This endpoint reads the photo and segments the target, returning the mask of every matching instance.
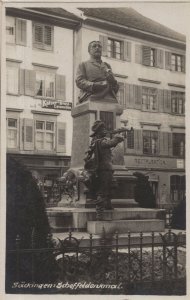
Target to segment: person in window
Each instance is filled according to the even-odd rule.
[[[89,136],[92,137],[90,146],[86,156],[84,160],[85,164],[84,169],[90,172],[92,176],[92,183],[93,191],[95,194],[96,216],[96,220],[103,220],[104,209],[112,209],[111,198],[110,194],[112,185],[113,177],[112,159],[112,155],[111,148],[115,147],[125,139],[119,134],[115,134],[112,138],[106,138],[107,131],[106,131],[104,122],[98,120],[93,124],[92,129],[93,133]],[[93,165],[93,171],[92,168],[92,163]]]
[[[116,94],[119,90],[119,86],[116,79],[114,77],[111,67],[108,63],[101,61],[102,49],[102,44],[98,41],[91,41],[88,46],[88,51],[90,55],[90,60],[86,61],[79,64],[76,75],[76,85],[80,90],[79,99],[79,103],[81,103],[88,100],[88,99],[92,100],[94,99],[99,100],[106,97],[108,100],[108,98],[115,102],[117,101]]]

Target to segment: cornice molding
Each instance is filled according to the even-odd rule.
[[[185,89],[185,85],[183,85],[172,83],[168,83],[168,86],[171,86]]]
[[[157,84],[161,84],[161,81],[149,80],[151,79],[138,78],[139,81],[151,83]]]
[[[24,8],[16,8],[8,7],[6,10],[6,14],[9,15],[16,17],[20,17],[21,18],[39,22],[42,23],[48,23],[48,24],[66,28],[71,29],[76,29],[80,27],[81,25],[81,21],[74,20],[67,18],[55,15],[53,13],[51,14],[41,12],[30,9]]]
[[[59,113],[53,112],[39,111],[35,110],[32,110],[30,111],[34,114],[46,115],[57,116],[61,114]]]
[[[34,66],[46,68],[53,69],[57,70],[59,67],[55,66],[42,64],[33,62],[32,65]]]

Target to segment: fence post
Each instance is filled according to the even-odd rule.
[[[19,269],[20,265],[20,237],[18,234],[16,237],[16,280],[19,281],[20,273]]]
[[[116,284],[118,284],[118,233],[116,230],[115,242],[116,240],[116,259],[115,261],[116,265]]]
[[[50,249],[51,247],[51,239],[52,235],[49,233],[47,236],[47,248]],[[48,283],[50,280],[50,271],[48,266],[47,268],[47,275]],[[48,258],[50,253],[48,250]]]
[[[128,234],[128,268],[129,266],[128,273],[128,281],[130,285],[130,281],[131,277],[130,275],[131,269],[131,264],[130,249],[131,245],[130,244],[130,240],[131,236],[129,231]]]
[[[152,236],[151,244],[152,243],[151,247],[152,249],[152,277],[151,275],[152,282],[152,286],[154,282],[154,238],[155,236],[153,231],[151,236]]]
[[[32,282],[34,282],[34,278],[35,276],[34,271],[35,273],[34,259],[34,255],[35,241],[35,229],[33,226],[32,230],[31,239],[32,256],[32,264],[31,268]]]
[[[142,264],[143,266],[142,261],[142,249],[143,245],[142,244],[143,238],[143,234],[144,233],[140,232],[140,281],[142,285]]]
[[[90,234],[90,240],[89,238],[90,244],[90,265],[92,262],[92,234]]]

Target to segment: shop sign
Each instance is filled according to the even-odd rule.
[[[152,182],[153,181],[154,182],[155,181],[159,181],[159,176],[156,174],[155,174],[151,173],[153,174],[148,174],[149,178],[147,179]]]
[[[149,166],[154,167],[163,167],[167,165],[167,161],[164,159],[157,158],[159,159],[151,158],[136,158],[134,159],[136,164],[140,166],[147,166],[151,167]]]
[[[184,169],[184,160],[182,159],[177,159],[177,168]]]
[[[70,102],[57,101],[53,100],[42,100],[42,108],[54,109],[63,110],[67,110],[71,111],[72,107],[72,103]]]

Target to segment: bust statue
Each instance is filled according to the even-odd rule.
[[[76,85],[80,90],[79,99],[79,103],[81,103],[88,100],[88,99],[93,100],[101,100],[107,96],[115,102],[117,102],[116,94],[119,90],[119,86],[112,72],[111,66],[107,63],[101,60],[102,50],[102,44],[98,41],[91,41],[88,46],[88,51],[90,56],[89,60],[81,63],[78,67],[76,77]]]

